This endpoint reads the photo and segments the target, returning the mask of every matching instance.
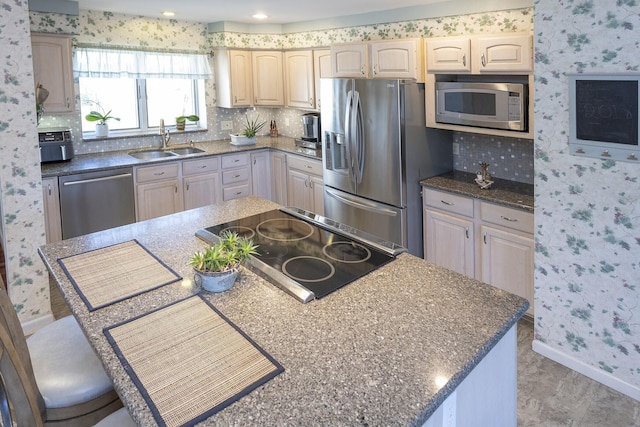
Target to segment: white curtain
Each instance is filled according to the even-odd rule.
[[[213,77],[206,55],[200,54],[155,52],[92,48],[86,48],[80,47],[75,49],[74,56],[74,77],[126,78],[173,78],[196,79],[208,79]]]

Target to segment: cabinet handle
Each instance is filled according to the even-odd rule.
[[[309,180],[305,179],[304,184],[306,185],[304,186],[308,188],[308,184],[307,181]]]
[[[190,187],[188,183],[186,186],[186,191],[190,191],[189,190]]]
[[[309,105],[312,106],[313,106],[314,102],[313,104],[313,98],[311,98],[313,97],[309,98]]]
[[[51,184],[49,182],[48,187],[48,195],[51,196],[52,194]]]
[[[307,164],[305,164],[305,167],[308,169],[312,169],[312,166]]]
[[[483,238],[484,244],[487,244],[487,235],[488,234],[484,233]]]
[[[156,172],[155,171],[154,176],[161,176],[165,174],[164,170],[163,172]]]
[[[197,168],[201,169],[205,169],[209,166],[205,165],[202,165]]]
[[[237,104],[238,100],[237,102],[237,96],[234,96],[234,104]]]
[[[234,159],[234,161],[233,159],[234,163],[238,163],[239,161],[239,159]]]
[[[239,192],[234,193],[237,195],[241,195],[243,193],[239,191]]]
[[[484,53],[481,56],[481,62],[483,67],[486,67],[486,59]]]
[[[70,109],[70,100],[67,96],[66,101],[67,109]]]
[[[373,74],[376,75],[378,74],[378,64],[375,64],[373,67]]]
[[[365,75],[365,67],[363,64],[361,67],[361,74],[364,75]]]
[[[235,177],[233,178],[238,178],[242,175],[239,174],[237,174],[233,176]]]
[[[256,159],[254,159],[253,162],[254,166],[256,163]]]
[[[601,155],[603,157],[611,157],[611,156],[608,150],[604,150]]]
[[[313,180],[312,182],[310,178],[309,181],[309,188],[312,189],[313,189]]]
[[[466,54],[464,54],[462,58],[462,62],[463,66],[467,67],[466,66]]]
[[[175,192],[176,193],[178,193],[178,186],[176,185],[174,186]]]
[[[469,229],[467,226],[465,229],[465,234],[467,239],[469,239]]]
[[[321,107],[321,99],[319,98],[317,100],[317,104],[319,110]]]
[[[455,204],[450,202],[449,202],[442,200],[441,199],[441,203],[449,206],[453,206]]]
[[[518,219],[517,218],[513,218],[507,217],[501,215],[501,219],[502,219],[509,222],[518,222]]]

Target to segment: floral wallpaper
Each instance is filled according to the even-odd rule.
[[[16,0],[0,1],[0,44],[2,48],[2,66],[3,83],[0,87],[0,212],[2,216],[1,234],[6,263],[8,292],[21,319],[25,321],[43,316],[50,312],[48,275],[37,253],[37,247],[45,243],[39,153],[36,130],[35,103],[27,2]]]
[[[637,31],[640,27],[640,4],[633,0],[610,2],[605,6],[593,0],[537,0],[535,4],[535,119],[537,136],[535,142],[535,221],[536,225],[535,284],[535,339],[544,352],[585,363],[596,376],[603,375],[640,398],[640,218],[639,165],[625,162],[606,161],[569,155],[568,146],[569,112],[567,73],[637,73],[640,68]]]

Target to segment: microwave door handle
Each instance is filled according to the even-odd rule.
[[[347,93],[347,96],[345,112],[345,135],[344,140],[346,157],[348,169],[349,176],[352,181],[353,179],[353,168],[351,151],[352,141],[352,135],[351,131],[353,95],[353,91],[349,90]]]
[[[358,184],[362,182],[364,163],[365,150],[364,135],[364,123],[362,109],[361,99],[358,92],[356,92],[354,106],[355,148],[355,152],[354,157],[356,181]]]

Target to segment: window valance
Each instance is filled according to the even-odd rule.
[[[172,78],[195,79],[207,79],[212,78],[212,73],[206,54],[157,52],[115,49],[77,47],[74,53],[74,75],[78,77],[121,78]]]

